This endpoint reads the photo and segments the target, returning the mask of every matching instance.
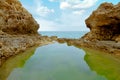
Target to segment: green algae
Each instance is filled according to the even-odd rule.
[[[79,49],[73,46],[67,46],[66,44],[62,44],[54,43],[56,44],[52,44],[44,46],[37,48],[34,55],[28,60],[27,60],[25,65],[21,68],[17,68],[11,72],[11,73],[8,78],[8,80],[108,80],[105,77],[100,75],[96,74],[96,72],[91,70],[87,64],[84,59],[85,54],[83,50],[81,49]]]
[[[27,60],[33,55],[36,48],[37,47],[32,47],[34,48],[29,48],[31,49],[27,50],[23,53],[21,53],[12,57],[11,57],[7,60],[6,60],[2,66],[0,68],[0,80],[7,80],[7,78],[14,69],[19,67],[23,67],[26,61]]]
[[[120,60],[117,58],[116,58],[113,56],[107,53],[99,52],[95,50],[89,49],[85,49],[83,50],[87,53],[86,54],[84,58],[87,63],[91,69],[92,70],[96,72],[98,72],[96,73],[105,77],[109,80],[120,80],[120,75],[119,77],[120,71]]]

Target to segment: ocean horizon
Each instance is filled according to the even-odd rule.
[[[41,34],[43,36],[49,36],[49,37],[53,36],[57,36],[59,38],[73,38],[77,39],[82,37],[83,36],[88,32],[90,31],[40,31],[39,34]]]

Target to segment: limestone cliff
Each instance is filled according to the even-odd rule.
[[[20,4],[19,0],[0,0],[0,34],[6,33],[9,34],[36,34],[39,26],[35,20],[34,20],[32,16],[26,9],[22,7],[21,2]]]
[[[87,26],[90,30],[90,32],[84,36],[85,39],[92,40],[107,40],[120,41],[120,3],[116,4],[118,5],[114,5],[111,3],[104,3],[100,5],[97,10],[96,10],[90,15],[91,16],[87,18],[86,21],[85,20]]]

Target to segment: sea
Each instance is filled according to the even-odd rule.
[[[50,36],[48,37],[53,36],[57,36],[59,38],[73,38],[77,39],[82,37],[83,36],[88,32],[90,31],[40,31],[39,34],[41,34],[43,36]]]

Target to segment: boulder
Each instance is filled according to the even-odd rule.
[[[37,31],[39,27],[38,23],[36,22],[32,16],[26,9],[22,7],[21,2],[20,4],[19,0],[0,0],[0,34],[6,33],[7,34],[38,34]]]
[[[120,3],[116,4],[118,5],[114,5],[111,3],[104,2],[106,3],[103,3],[99,6],[97,10],[93,11],[93,12],[85,21],[87,26],[90,30],[90,32],[85,35],[84,38],[88,40],[107,40],[120,41]]]

